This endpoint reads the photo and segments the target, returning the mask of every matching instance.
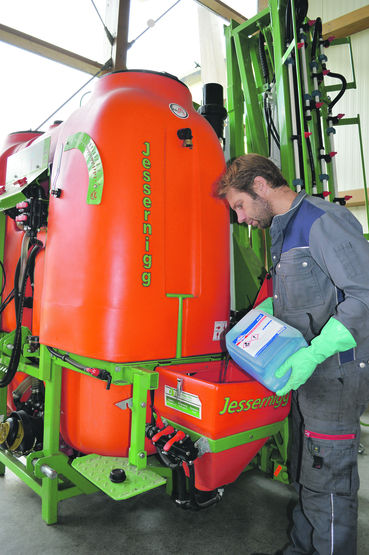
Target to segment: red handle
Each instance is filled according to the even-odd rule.
[[[182,431],[178,431],[171,439],[167,441],[163,448],[164,451],[169,451],[172,446],[175,442],[179,441],[185,438],[185,433]]]
[[[174,428],[172,426],[168,425],[168,426],[156,433],[152,438],[152,442],[156,442],[161,436],[170,434],[174,432]]]

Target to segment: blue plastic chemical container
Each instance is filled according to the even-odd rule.
[[[269,389],[275,392],[286,384],[290,376],[290,370],[281,378],[275,378],[275,372],[285,361],[291,355],[301,348],[307,346],[305,339],[299,331],[278,319],[261,310],[256,308],[247,313],[226,335],[226,346],[231,357],[240,367]]]

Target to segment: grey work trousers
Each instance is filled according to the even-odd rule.
[[[293,512],[293,527],[291,533],[291,544],[282,552],[287,555],[327,555],[355,555],[357,551],[356,543],[357,539],[357,492],[348,496],[337,495],[332,493],[325,494],[312,491],[305,487],[299,486],[299,501]]]
[[[299,501],[293,512],[293,527],[291,533],[291,544],[282,552],[288,555],[355,555],[357,551],[357,514],[358,508],[357,495],[359,484],[357,462],[360,434],[360,416],[364,410],[369,399],[369,365],[364,368],[354,361],[341,366],[324,367],[324,363],[318,367],[311,378],[292,395],[292,406],[291,413],[292,425],[290,463],[291,478],[295,482],[299,497]]]

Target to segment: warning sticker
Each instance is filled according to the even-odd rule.
[[[187,414],[196,418],[201,419],[202,417],[202,405],[200,400],[198,396],[193,394],[184,392],[182,391],[178,392],[176,388],[165,385],[165,404],[166,406],[183,413]]]
[[[256,358],[260,356],[263,351],[277,338],[287,327],[260,313],[252,323],[237,337],[232,341],[235,345],[242,349],[250,355]]]
[[[221,338],[222,334],[227,327],[228,323],[227,321],[215,321],[214,324],[213,341],[219,341]]]

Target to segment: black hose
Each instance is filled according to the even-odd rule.
[[[307,147],[311,172],[312,183],[312,187],[316,187],[316,175],[314,163],[312,148],[310,139],[309,136],[306,140]]]
[[[271,136],[279,149],[280,149],[280,139],[279,134],[275,126],[272,116],[270,107],[267,102],[267,94],[265,94],[264,99],[264,113],[267,126],[268,136],[268,149],[270,154],[271,146]]]
[[[267,93],[265,93],[264,98],[264,113],[267,126],[268,136],[268,149],[270,154],[271,146],[271,136],[280,149],[280,141],[278,132],[273,121],[271,112],[270,107],[267,101]],[[263,75],[264,81],[267,84],[269,84],[269,72],[264,44],[265,40],[263,33],[260,31],[259,35],[258,44],[258,49],[261,67]]]
[[[330,71],[327,75],[327,76],[341,80],[342,84],[342,88],[341,89],[335,98],[330,103],[328,106],[328,110],[331,112],[332,109],[337,102],[341,99],[347,88],[347,82],[344,76],[340,74],[331,72]]]
[[[271,135],[273,139],[278,147],[279,149],[280,147],[280,137],[273,120],[271,112],[271,108],[267,101],[267,94],[265,94],[264,99],[264,111],[268,129],[269,149],[270,151],[270,137]]]
[[[151,418],[151,426],[155,426],[156,425],[155,412],[154,405],[155,399],[154,390],[150,390],[150,400]]]
[[[308,0],[297,0],[295,4],[296,24],[297,29],[301,26],[303,22],[306,17],[308,9]],[[293,36],[293,26],[291,10],[291,1],[289,0],[286,7],[285,24],[285,39],[287,44],[291,43]]]
[[[86,371],[86,366],[82,364],[79,363],[73,359],[68,356],[70,355],[64,354],[64,355],[59,353],[59,352],[48,346],[47,347],[48,351],[54,356],[59,359],[75,367],[80,370]]]
[[[15,294],[14,287],[13,289],[7,296],[1,304],[0,309],[0,314],[3,312],[10,302],[14,299]]]
[[[66,354],[61,354],[57,351],[53,349],[48,345],[47,348],[51,355],[67,363],[76,368],[85,372],[90,375],[94,376],[94,377],[102,380],[107,381],[107,385],[106,389],[109,390],[112,382],[112,377],[110,373],[106,370],[101,369],[97,368],[96,369],[92,369],[76,361]]]
[[[265,83],[269,84],[269,73],[264,44],[264,36],[262,32],[260,30],[258,44],[258,48],[260,60],[261,67]]]
[[[279,149],[280,147],[280,138],[279,133],[275,125],[272,117],[271,110],[270,106],[269,105],[270,118],[270,122],[271,128],[273,135],[273,137],[278,147]]]
[[[225,382],[228,368],[228,365],[230,361],[230,356],[228,352],[227,351],[225,357],[221,362],[219,376],[219,383],[223,383]]]
[[[19,286],[18,281],[18,275],[19,271],[15,273],[15,281],[14,285],[16,306],[16,327],[13,347],[8,368],[4,376],[0,381],[0,387],[2,388],[8,386],[13,379],[18,368],[22,346],[22,321],[26,286],[28,278],[35,261],[35,257],[43,245],[40,241],[36,240],[36,242],[32,248],[28,256],[20,289],[18,290]]]
[[[183,467],[179,467],[172,470],[173,487],[172,491],[172,495],[175,501],[180,504],[184,504],[188,501],[187,497],[186,482],[186,476]]]
[[[191,507],[197,509],[201,509],[206,508],[220,501],[221,495],[217,492],[211,497],[205,501],[200,502],[197,498],[196,494],[195,481],[195,470],[193,464],[188,464],[189,472],[189,491],[190,503]]]
[[[171,463],[168,456],[164,454],[159,446],[156,446],[157,456],[158,458],[164,465],[173,470],[178,468],[179,467],[179,463]]]
[[[315,60],[316,54],[316,50],[318,43],[320,40],[322,33],[322,22],[320,17],[318,17],[315,23],[313,36],[311,52],[311,61]]]
[[[270,156],[271,150],[271,130],[270,126],[269,115],[267,105],[267,96],[265,92],[263,106],[264,110],[264,114],[267,126],[268,138],[268,152]]]
[[[19,280],[21,264],[21,260],[22,258],[21,257],[18,261],[15,272],[14,279],[14,287],[13,289],[14,293],[15,313],[17,315],[19,308]]]

